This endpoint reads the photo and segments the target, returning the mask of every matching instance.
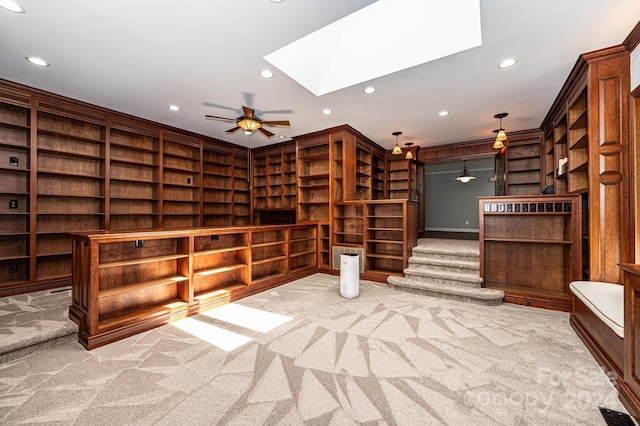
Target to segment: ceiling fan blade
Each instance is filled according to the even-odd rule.
[[[228,130],[226,130],[226,133],[232,133],[238,130],[239,129],[241,128],[237,126]]]
[[[205,115],[205,118],[213,120],[233,121],[237,120],[235,119],[210,115]]]
[[[267,137],[269,138],[273,136],[275,134],[267,130],[262,127],[261,127],[257,129],[259,131]]]
[[[248,107],[244,106],[242,106],[244,113],[245,116],[250,119],[253,118],[254,112],[254,110]]]
[[[270,120],[268,121],[262,121],[260,122],[264,125],[269,125],[286,126],[290,126],[290,122],[287,120]]]
[[[284,109],[280,110],[262,110],[258,111],[259,113],[264,114],[292,114],[295,112],[291,109]]]
[[[223,105],[221,105],[209,102],[203,102],[203,105],[209,107],[224,109],[229,110],[234,112],[234,114],[238,116],[242,114],[242,113],[241,109],[237,108],[233,108]]]

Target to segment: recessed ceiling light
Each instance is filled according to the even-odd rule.
[[[498,68],[503,69],[505,69],[514,66],[517,62],[517,60],[512,58],[510,58],[501,62],[498,66]]]
[[[23,8],[18,4],[12,0],[0,0],[0,7],[1,7],[9,11],[16,13],[25,13],[25,9]]]
[[[283,139],[287,137],[283,135],[278,135],[279,140],[280,139]]]
[[[275,4],[282,3],[286,0],[269,0],[273,3],[277,3]]]
[[[179,106],[175,105],[169,105],[167,108],[172,111],[179,111],[182,109]]]
[[[443,117],[449,115],[449,112],[447,111],[440,111],[438,114],[438,116]]]
[[[376,92],[376,88],[371,86],[367,86],[363,91],[367,94],[371,94]]]
[[[51,65],[42,59],[37,57],[26,57],[25,59],[31,63],[38,66],[44,67],[48,67]]]
[[[322,110],[322,113],[326,115],[328,115],[332,113],[332,110],[328,108],[326,108]]]
[[[274,73],[271,71],[267,69],[265,69],[260,72],[260,76],[266,79],[269,79],[274,77]]]

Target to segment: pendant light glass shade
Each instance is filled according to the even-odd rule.
[[[392,151],[392,154],[397,155],[398,155],[402,154],[402,150],[399,146],[398,141],[398,136],[402,134],[402,132],[398,131],[396,131],[392,133],[396,138],[396,144]]]
[[[497,131],[496,130],[497,134],[493,147],[493,149],[501,149],[505,147],[504,143],[507,139],[507,136],[504,129],[502,127],[502,118],[508,116],[508,113],[500,113],[495,115],[494,114],[494,118],[498,118],[500,121],[500,127]]]
[[[245,118],[236,122],[237,126],[239,127],[246,132],[252,132],[256,130],[261,127],[261,123],[257,121],[250,118]]]
[[[464,160],[464,165],[462,173],[455,178],[455,180],[459,181],[465,184],[475,179],[475,176],[472,176],[469,172],[466,165],[466,160]]]
[[[409,142],[405,144],[407,146],[407,150],[406,154],[405,159],[410,160],[414,158],[412,151],[411,152],[410,147],[414,144],[411,142]]]

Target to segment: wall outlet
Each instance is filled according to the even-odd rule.
[[[18,201],[16,200],[9,200],[9,209],[17,209],[18,207]]]
[[[18,166],[19,164],[19,158],[16,156],[10,156],[9,159],[9,165],[12,166]]]
[[[144,246],[144,241],[142,240],[135,240],[135,247],[138,248],[143,248]]]
[[[470,223],[469,219],[468,221],[467,219],[465,222],[466,225],[469,225]]]
[[[18,267],[17,263],[10,263],[8,266],[8,272],[11,273],[17,273],[18,271]]]

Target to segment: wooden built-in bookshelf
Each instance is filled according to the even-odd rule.
[[[200,228],[168,231],[140,231],[81,233],[73,234],[73,263],[72,304],[68,315],[79,325],[79,342],[90,349],[207,309],[313,273],[317,270],[318,224],[304,225],[280,225],[257,227]]]
[[[484,278],[484,287],[504,290],[505,301],[515,303],[567,311],[571,311],[571,296],[568,283],[582,278],[581,199],[579,195],[541,195],[514,197],[479,197],[480,232],[480,275]]]

